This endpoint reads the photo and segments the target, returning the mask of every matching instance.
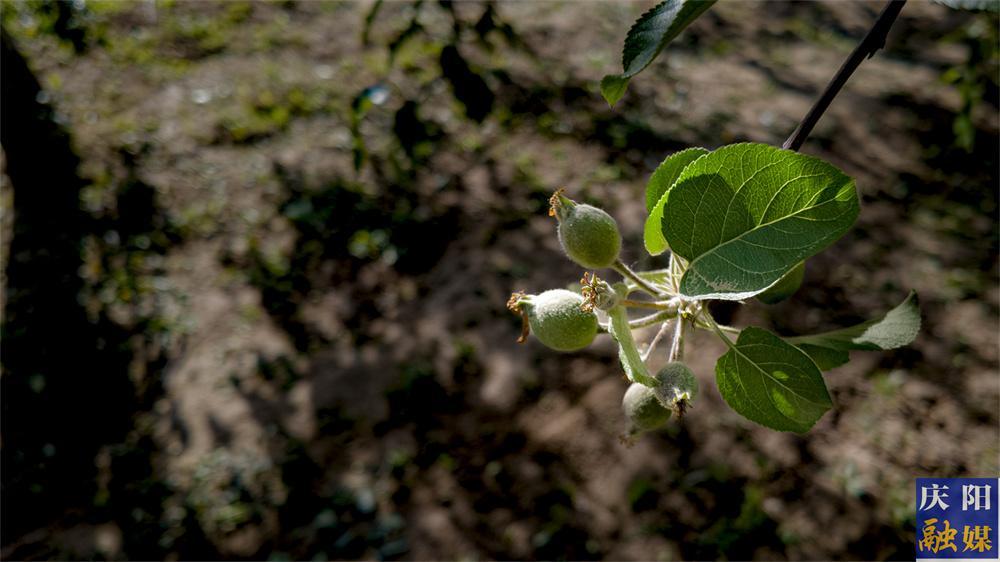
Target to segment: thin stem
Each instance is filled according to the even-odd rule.
[[[880,49],[884,47],[888,32],[905,4],[906,0],[889,0],[869,31],[843,64],[827,85],[823,92],[789,138],[783,143],[783,148],[797,151],[801,146],[823,114],[844,85],[865,58],[870,58]]]
[[[646,327],[675,317],[676,313],[672,311],[663,311],[630,321],[629,322],[629,329],[636,329]]]
[[[709,327],[713,329],[720,338],[726,343],[729,348],[735,349],[735,345],[729,337],[725,335],[721,328],[713,319],[710,314],[705,317]]]
[[[654,296],[665,296],[661,292],[640,277],[618,258],[612,266],[612,268],[622,275],[636,284],[642,290]]]
[[[647,360],[661,340],[667,331],[670,325],[670,321],[665,321],[661,326],[654,337],[649,344],[642,356],[643,361]]]
[[[738,334],[741,332],[741,329],[734,327],[725,325],[717,324],[713,327],[712,324],[706,321],[696,321],[695,324],[698,327],[708,330],[713,330],[717,328],[722,331],[727,333]]]
[[[637,275],[645,279],[650,278],[662,276],[668,276],[672,273],[669,268],[660,268],[662,269],[649,270],[645,271],[637,272]]]
[[[683,360],[684,330],[684,319],[679,319],[675,327],[674,337],[669,354],[668,360],[671,362]]]
[[[675,293],[667,286],[654,282],[649,282],[653,289],[658,291],[656,297],[659,299],[664,299],[675,296]],[[627,279],[624,282],[627,287],[628,295],[642,289]]]
[[[641,308],[657,310],[675,310],[676,307],[664,302],[659,302],[641,301],[630,299],[622,299],[619,303],[623,306],[633,308]]]

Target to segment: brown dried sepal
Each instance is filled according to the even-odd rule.
[[[524,310],[521,301],[527,295],[522,291],[513,292],[507,303],[507,308],[522,318],[522,331],[516,343],[525,343],[530,332],[530,326],[527,314]]]
[[[584,301],[581,305],[581,309],[587,312],[592,312],[597,305],[598,292],[597,283],[599,280],[596,273],[592,274],[585,271],[580,281],[581,286],[581,291]]]
[[[557,217],[557,210],[562,204],[560,200],[560,197],[565,190],[565,188],[560,188],[549,198],[550,207],[548,212],[548,216],[553,217]]]
[[[678,419],[682,418],[691,407],[690,401],[684,398],[680,398],[673,404],[673,409]]]

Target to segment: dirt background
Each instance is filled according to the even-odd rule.
[[[504,307],[509,292],[566,286],[582,273],[560,253],[545,200],[559,186],[612,212],[623,230],[626,260],[640,268],[665,266],[641,250],[645,178],[667,154],[688,146],[711,147],[743,140],[780,144],[877,14],[880,3],[720,1],[639,77],[614,112],[598,96],[597,81],[617,68],[624,33],[649,3],[567,2],[446,4],[283,2],[3,2],[4,50],[2,557],[124,559],[913,559],[915,476],[996,476],[1000,471],[998,344],[998,18],[915,0],[906,5],[884,51],[863,64],[802,149],[838,165],[857,180],[863,207],[855,229],[809,263],[803,288],[785,304],[717,307],[718,319],[794,335],[849,325],[896,305],[912,287],[920,294],[924,328],[912,346],[889,353],[855,353],[850,364],[824,374],[836,405],[807,435],[791,435],[757,427],[728,409],[715,390],[713,368],[723,346],[707,332],[692,337],[687,353],[703,394],[688,417],[627,447],[619,404],[626,385],[607,335],[581,354],[557,354],[535,343],[516,345],[519,323]]]

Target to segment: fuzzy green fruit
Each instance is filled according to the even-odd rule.
[[[694,373],[682,362],[672,362],[660,369],[654,377],[658,385],[653,390],[655,395],[663,406],[672,409],[677,410],[679,415],[683,414],[685,408],[698,396],[698,383]]]
[[[804,262],[800,262],[773,285],[765,291],[755,296],[758,300],[766,304],[775,304],[786,299],[796,292],[801,286],[804,276],[805,267]]]
[[[585,204],[579,204],[563,196],[558,191],[551,199],[552,209],[549,213],[555,215],[558,221],[558,236],[562,247],[567,256],[576,263],[588,269],[597,269],[610,267],[617,261],[621,247],[621,237],[615,219],[601,209]]]
[[[538,295],[525,297],[522,302],[524,311],[526,312],[531,331],[543,344],[557,351],[574,351],[587,347],[595,338],[598,327],[597,317],[593,312],[583,311],[582,306],[584,301],[581,295],[564,289],[548,290]]]
[[[663,407],[655,394],[653,389],[640,383],[633,383],[628,388],[623,398],[622,404],[623,410],[629,425],[628,434],[632,435],[658,428],[667,422],[671,416],[671,410]]]

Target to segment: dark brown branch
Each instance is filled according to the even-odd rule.
[[[889,0],[883,9],[870,30],[842,65],[800,124],[783,145],[784,149],[798,150],[838,93],[864,59],[869,58],[885,45],[886,38],[891,27],[905,4],[906,0]]]

